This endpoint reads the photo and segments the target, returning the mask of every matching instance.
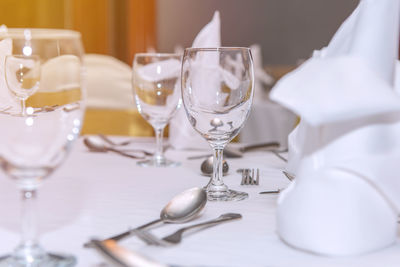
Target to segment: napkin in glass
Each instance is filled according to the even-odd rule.
[[[205,139],[196,132],[190,124],[186,115],[185,111],[182,107],[172,119],[171,119],[169,127],[169,139],[170,145],[176,149],[208,149],[209,146]],[[216,11],[212,19],[198,34],[193,42],[192,47],[200,48],[213,47],[221,47],[220,28],[220,16],[218,11]],[[204,73],[199,73],[197,81],[200,85],[209,90],[213,90],[213,87],[207,85],[214,82],[218,82],[217,77],[214,79],[208,77],[208,79],[204,79]],[[206,64],[212,68],[214,66],[218,66],[218,58],[213,57],[213,55],[207,55],[206,57],[200,58],[198,64]],[[207,96],[206,90],[203,95]],[[201,99],[207,99],[202,96]]]

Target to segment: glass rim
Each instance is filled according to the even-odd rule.
[[[9,38],[20,39],[24,39],[25,37],[24,33],[25,29],[30,31],[32,35],[32,39],[48,39],[71,38],[81,38],[81,33],[77,31],[66,29],[61,29],[41,28],[7,28],[7,30],[1,33],[0,34],[0,39]]]
[[[183,55],[180,53],[164,53],[152,52],[148,53],[144,52],[139,52],[141,53],[135,53],[135,55],[134,57],[140,56],[141,57],[168,57],[175,56],[180,57]]]
[[[202,48],[190,47],[191,48],[186,48],[184,49],[185,53],[187,51],[191,52],[194,51],[209,51],[213,52],[224,51],[248,51],[252,50],[248,47],[206,47]]]

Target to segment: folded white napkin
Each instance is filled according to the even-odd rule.
[[[63,55],[50,59],[43,64],[41,68],[40,92],[51,92],[74,89],[80,88],[81,81],[81,63],[80,59],[76,56],[72,55]]]
[[[86,68],[87,80],[86,78],[87,86],[87,106],[90,108],[123,109],[131,109],[135,108],[132,92],[132,68],[127,64],[111,56],[96,54],[84,54],[84,63]]]
[[[400,99],[396,91],[395,80],[399,79],[396,68],[398,48],[400,0],[361,0],[359,5],[349,18],[341,26],[328,46],[320,51],[315,51],[314,56],[297,69],[280,80],[271,93],[271,98],[300,115],[302,120],[299,125],[289,137],[289,160],[288,169],[296,175],[296,181],[280,196],[278,211],[278,232],[281,238],[293,246],[308,251],[331,255],[348,255],[364,253],[388,246],[395,241],[397,232],[397,216],[400,209],[400,181],[397,176],[397,167],[400,157]]]
[[[169,143],[176,149],[207,149],[209,146],[205,139],[196,132],[190,124],[183,108],[182,107],[172,119],[169,126]],[[201,48],[210,47],[221,47],[220,32],[220,19],[219,12],[216,11],[212,19],[199,33],[196,37],[191,47]],[[209,55],[198,59],[198,64],[206,64],[210,67],[207,73],[202,72],[197,75],[199,84],[205,88],[211,89],[215,88],[211,85],[209,86],[206,84],[211,84],[215,82],[219,82],[217,75],[218,58]],[[231,79],[231,77],[225,77],[226,81],[235,83],[235,79]],[[214,75],[208,76],[208,79],[204,79],[205,75],[214,73]],[[207,95],[206,90],[203,95]],[[202,95],[201,99],[205,99]],[[235,84],[231,85],[235,87]]]

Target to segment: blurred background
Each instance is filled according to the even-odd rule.
[[[111,55],[131,65],[134,53],[154,49],[164,52],[170,52],[178,45],[185,47],[190,46],[195,36],[206,23],[210,21],[215,10],[219,10],[221,14],[222,43],[226,46],[248,46],[256,43],[261,44],[264,64],[296,64],[297,60],[307,58],[314,50],[325,46],[343,20],[350,14],[357,4],[359,0],[197,0],[17,0],[0,0],[0,23],[12,27],[66,28],[81,31],[86,52]]]
[[[171,52],[177,47],[190,47],[197,33],[211,20],[215,10],[219,10],[221,18],[221,37],[223,46],[247,46],[258,44],[262,50],[260,60],[266,74],[272,76],[275,81],[311,55],[313,50],[321,48],[327,44],[344,19],[348,17],[359,1],[356,0],[175,0],[0,0],[0,23],[9,27],[60,28],[75,30],[81,32],[86,54],[85,59],[88,75],[87,87],[88,97],[83,134],[95,134],[100,133],[114,135],[149,136],[153,135],[153,129],[137,112],[133,99],[131,80],[131,67],[135,53],[148,51]],[[293,127],[295,115],[267,101],[255,105],[246,125],[253,125],[247,132],[244,128],[241,134],[245,141],[263,140],[266,130],[253,128],[260,125],[259,120],[265,120],[265,114],[270,114],[268,128],[281,130],[270,136],[285,136]],[[262,89],[267,97],[271,84]],[[254,136],[258,131],[260,136]]]

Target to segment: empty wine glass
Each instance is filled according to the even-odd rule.
[[[26,109],[25,105],[26,99],[34,93],[39,88],[40,76],[40,57],[36,55],[7,55],[5,59],[5,77],[8,89],[11,91],[14,96],[21,100],[22,108],[22,115],[25,116],[26,114]]]
[[[64,161],[74,141],[78,138],[83,119],[85,90],[84,86],[83,59],[84,52],[79,32],[65,30],[30,29],[10,29],[0,37],[3,49],[0,59],[3,65],[0,69],[0,104],[5,106],[0,113],[0,124],[3,129],[0,133],[0,167],[8,176],[15,180],[22,194],[21,227],[21,241],[12,254],[0,257],[0,266],[27,266],[34,267],[73,266],[77,263],[75,257],[63,254],[47,253],[39,243],[38,239],[36,217],[36,203],[37,189],[44,179],[54,172],[59,165]],[[21,100],[23,117],[21,116]]]
[[[207,140],[213,150],[213,175],[206,188],[209,200],[241,200],[248,197],[248,193],[231,190],[224,184],[222,174],[222,155],[224,147],[238,134],[249,114],[254,92],[254,76],[253,63],[250,49],[246,48],[187,48],[184,53],[182,67],[182,98],[186,113],[193,128]]]
[[[133,86],[136,103],[138,110],[144,119],[148,121],[153,127],[155,131],[156,141],[156,151],[153,158],[143,161],[137,163],[142,166],[153,166],[162,167],[179,165],[179,163],[165,158],[163,151],[163,132],[165,127],[181,105],[180,80],[181,56],[177,54],[161,54],[141,53],[135,55],[133,67]]]

